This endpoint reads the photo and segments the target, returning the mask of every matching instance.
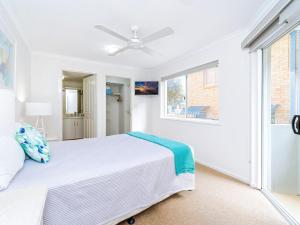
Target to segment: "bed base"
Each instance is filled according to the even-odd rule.
[[[131,217],[126,220],[129,225],[131,225],[135,223],[135,219],[133,216]],[[189,191],[194,191],[192,190],[186,190]],[[171,196],[172,195],[168,196],[167,198]],[[163,198],[163,200],[164,200],[164,199]],[[161,201],[162,201],[162,200],[161,199]],[[155,204],[156,204],[156,203],[155,202]],[[144,210],[145,210],[145,209],[144,208]]]
[[[194,188],[192,189],[188,189],[180,191],[174,193],[168,194],[158,200],[147,206],[136,210],[125,215],[107,223],[104,225],[115,225],[125,220],[126,220],[128,224],[133,224],[135,223],[135,219],[134,216],[140,213],[154,205],[160,202],[177,193],[184,191],[193,191],[194,189]]]

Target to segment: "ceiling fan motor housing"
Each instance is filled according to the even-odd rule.
[[[144,47],[143,43],[142,42],[139,38],[131,38],[129,42],[128,43],[129,46],[135,48],[140,48]]]

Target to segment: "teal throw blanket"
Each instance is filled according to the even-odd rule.
[[[192,152],[189,146],[185,144],[171,140],[159,137],[141,132],[129,132],[128,135],[148,141],[165,147],[172,151],[173,155],[174,153],[174,158],[176,174],[177,175],[184,173],[194,173],[195,169],[195,165],[193,157]]]

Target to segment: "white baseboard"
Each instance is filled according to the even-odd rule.
[[[249,185],[250,183],[249,179],[246,178],[228,171],[213,165],[209,163],[207,163],[201,160],[195,159],[195,162],[210,168],[219,172],[226,175],[231,177],[244,183]]]

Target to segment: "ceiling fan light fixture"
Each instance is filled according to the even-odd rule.
[[[105,46],[104,50],[109,54],[113,54],[114,53],[120,49],[121,49],[121,47],[116,45],[109,45]]]

